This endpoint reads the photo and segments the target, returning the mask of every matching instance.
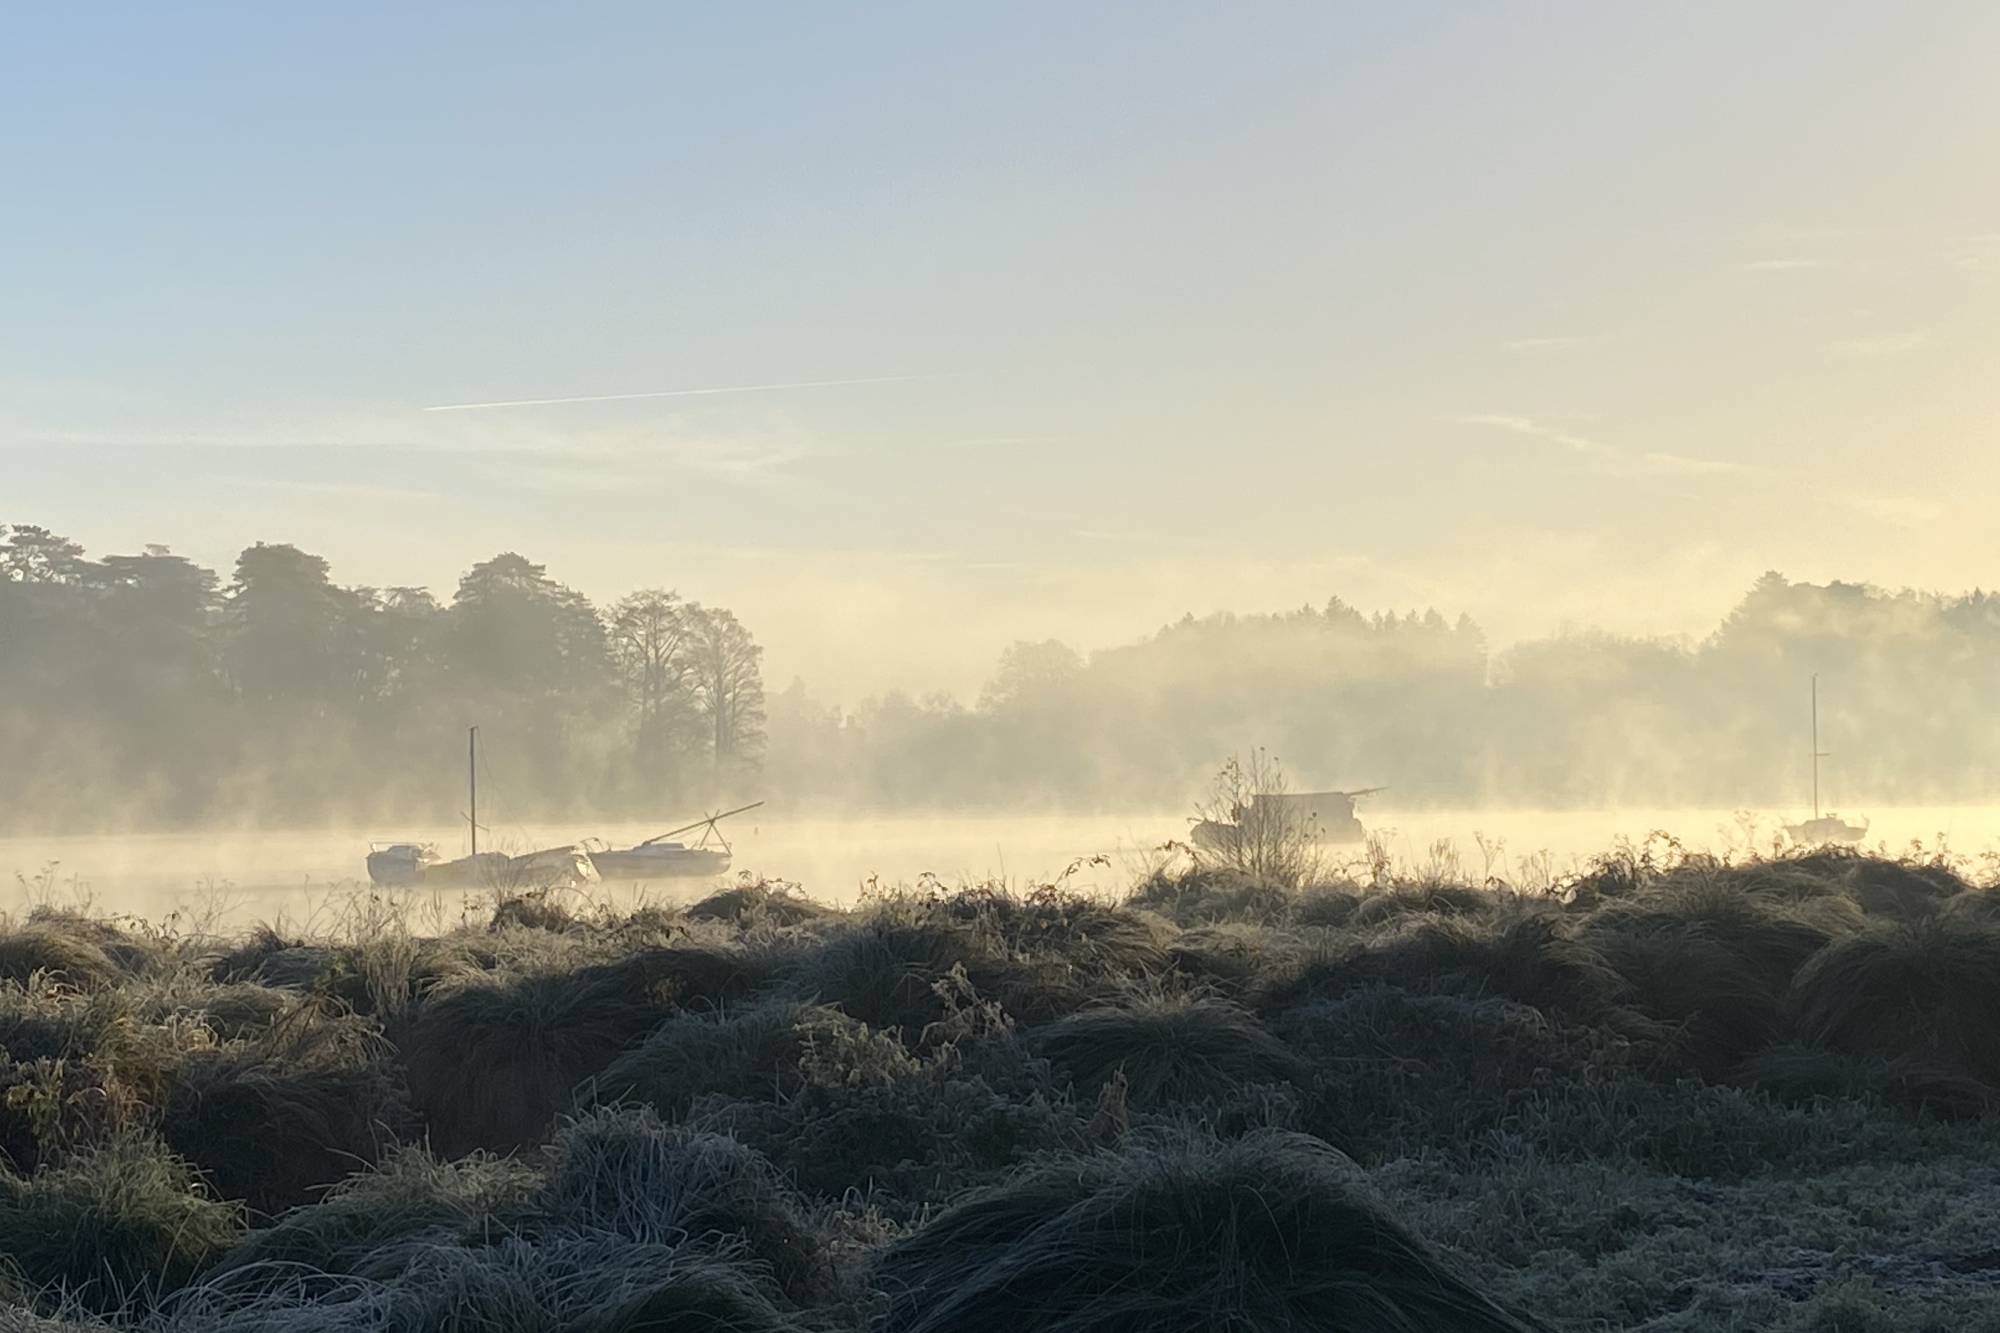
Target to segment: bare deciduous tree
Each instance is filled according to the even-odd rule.
[[[764,741],[764,689],[761,674],[761,650],[745,627],[727,610],[690,603],[684,608],[688,626],[687,657],[697,708],[708,725],[711,751],[718,774],[756,762]]]
[[[642,730],[685,702],[688,689],[689,608],[672,590],[646,589],[628,595],[612,606],[609,617],[611,651],[621,679],[633,702]]]
[[[1197,804],[1193,839],[1198,855],[1213,864],[1226,866],[1263,880],[1296,889],[1323,876],[1326,859],[1312,813],[1284,799],[1291,791],[1279,760],[1257,747],[1244,759],[1232,755],[1216,773],[1208,799]]]

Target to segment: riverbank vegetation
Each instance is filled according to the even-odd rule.
[[[1471,619],[1427,610],[1361,612],[1338,599],[1274,614],[1194,614],[1126,645],[1011,644],[976,692],[911,694],[893,687],[922,669],[885,653],[882,690],[864,699],[831,699],[789,670],[767,691],[758,625],[655,586],[597,605],[529,558],[509,551],[469,565],[454,589],[343,587],[322,558],[285,544],[251,546],[226,577],[160,547],[99,558],[40,526],[0,524],[0,754],[35,779],[0,807],[0,832],[353,823],[444,824],[463,817],[465,727],[480,725],[485,809],[507,822],[674,816],[697,805],[763,797],[797,811],[1110,811],[1185,809],[1222,756],[1262,745],[1286,760],[1300,788],[1390,787],[1401,806],[1810,808],[1808,676],[1820,673],[1825,789],[1834,805],[1989,802],[2000,788],[1989,665],[2000,650],[2000,598],[1761,579],[1705,636],[1664,642],[1579,629],[1542,640],[1495,646]]]
[[[343,927],[302,936],[278,924],[226,938],[42,907],[0,930],[0,1326],[45,1329],[935,1329],[1992,1330],[2000,1278],[2000,890],[1964,865],[1823,851],[1735,861],[1627,847],[1548,887],[1467,882],[1379,867],[1296,886],[1170,861],[1116,902],[1040,887],[906,885],[836,911],[787,885],[743,883],[685,906],[611,907],[572,893],[469,903],[448,922],[416,904],[363,896]]]

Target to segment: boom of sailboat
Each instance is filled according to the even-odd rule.
[[[720,821],[763,806],[760,801],[712,814],[630,846],[616,847],[596,838],[516,855],[491,850],[453,859],[440,857],[433,842],[402,840],[371,843],[366,865],[371,881],[379,885],[495,889],[571,887],[603,881],[648,881],[681,878],[706,878],[728,872],[734,851],[717,826]],[[692,845],[674,837],[700,828],[702,837]]]
[[[678,878],[705,878],[725,873],[730,867],[734,850],[718,828],[721,821],[761,807],[761,800],[706,815],[630,846],[616,847],[597,837],[520,854],[479,850],[478,793],[478,727],[467,729],[469,855],[444,859],[433,842],[410,839],[371,842],[366,860],[370,880],[378,885],[520,890],[577,886],[604,881],[645,881]],[[677,838],[697,830],[702,834],[692,845]]]

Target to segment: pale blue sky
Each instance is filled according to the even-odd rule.
[[[1999,583],[2000,11],[1982,4],[1476,5],[75,5],[20,6],[0,38],[0,519],[49,523],[103,551],[157,540],[219,564],[249,540],[292,540],[328,555],[343,581],[451,583],[474,559],[514,546],[599,598],[657,582],[737,607],[770,644],[772,671],[847,698],[884,685],[969,688],[1007,639],[1056,634],[1091,648],[1180,614],[1324,600],[1468,610],[1505,640],[1580,619],[1667,633],[1708,624],[1760,569],[1952,587]],[[895,382],[459,413],[421,412],[445,403],[881,377]]]

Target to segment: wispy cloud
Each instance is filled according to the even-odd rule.
[[[1504,341],[1501,345],[1504,350],[1520,355],[1534,355],[1568,350],[1598,341],[1595,336],[1543,336],[1518,338]]]
[[[1750,465],[1730,461],[1695,457],[1666,452],[1649,451],[1634,456],[1639,472],[1646,475],[1673,475],[1690,476],[1745,475],[1765,470]]]
[[[1455,418],[1459,424],[1486,427],[1554,443],[1586,457],[1607,458],[1620,456],[1618,450],[1587,438],[1546,425],[1531,417],[1503,414],[1473,414]]]
[[[578,441],[563,447],[503,446],[485,451],[488,461],[485,469],[529,488],[593,492],[623,491],[692,476],[742,485],[778,485],[786,483],[788,467],[818,453],[804,438],[768,437],[733,438],[629,437]]]
[[[0,448],[11,443],[123,449],[254,454],[287,453],[393,457],[440,454],[464,458],[468,477],[523,487],[597,491],[666,483],[693,477],[740,485],[784,485],[793,465],[834,451],[781,413],[760,409],[732,429],[690,429],[682,422],[638,423],[559,429],[533,418],[479,419],[397,414],[198,426],[183,430],[64,430],[0,428]],[[319,484],[278,480],[273,485]]]
[[[919,375],[885,376],[675,389],[666,390],[447,404],[422,407],[423,412],[453,412],[573,404],[580,404],[741,394],[877,384],[910,382],[935,377]]]
[[[1851,511],[1885,524],[1905,529],[1920,530],[1935,526],[1950,513],[1949,506],[1937,500],[1905,495],[1861,492],[1851,492],[1833,496],[1833,502]]]
[[[1977,272],[2000,275],[2000,232],[1992,232],[1969,238],[1952,257],[1952,262],[1961,268]]]
[[[1458,424],[1482,427],[1554,444],[1589,462],[1594,470],[1616,475],[1644,477],[1741,475],[1761,471],[1750,465],[1658,451],[1632,452],[1525,416],[1505,414],[1474,414],[1455,418]]]
[[[1631,478],[1727,477],[1757,484],[1761,488],[1784,485],[1796,499],[1804,497],[1896,529],[1921,530],[1935,526],[1951,514],[1950,505],[1933,498],[1876,491],[1853,491],[1827,488],[1822,477],[1813,473],[1656,451],[1636,452],[1623,450],[1525,416],[1500,414],[1480,414],[1454,418],[1460,424],[1483,427],[1552,443],[1585,460],[1592,471]]]
[[[364,499],[372,501],[407,501],[433,504],[454,499],[451,495],[441,490],[363,483],[322,480],[244,477],[230,477],[222,480],[228,485],[255,490]]]
[[[1865,229],[1844,226],[1802,225],[1787,223],[1766,223],[1748,228],[1739,234],[1746,244],[1769,249],[1818,249],[1830,244],[1865,239],[1870,233]]]
[[[1931,341],[1930,333],[1920,330],[1903,331],[1838,340],[1830,344],[1828,349],[1831,354],[1841,357],[1858,358],[1890,357],[1909,354],[1928,346]]]
[[[1763,258],[1740,263],[1735,267],[1744,272],[1789,272],[1825,269],[1833,266],[1830,261],[1821,258],[1805,256],[1783,256]]]

